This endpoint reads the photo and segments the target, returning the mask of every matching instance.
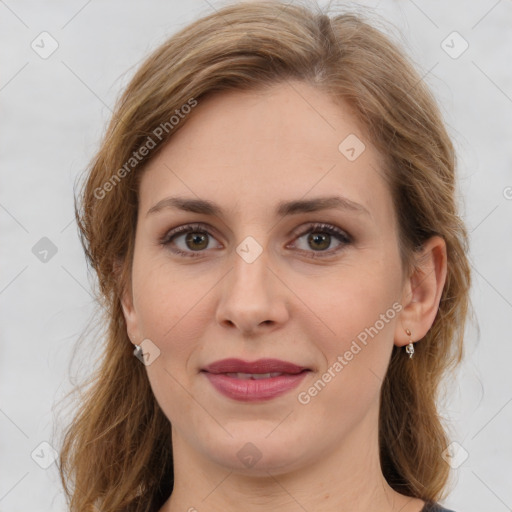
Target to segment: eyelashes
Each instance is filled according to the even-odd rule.
[[[353,242],[352,238],[348,233],[333,225],[325,223],[312,223],[297,233],[292,234],[295,238],[291,248],[296,248],[295,240],[301,240],[305,235],[309,235],[306,239],[306,244],[321,244],[320,250],[297,249],[299,252],[307,257],[314,258],[323,258],[331,256],[339,252],[346,246]],[[177,227],[166,233],[159,241],[160,245],[164,246],[173,253],[185,257],[203,257],[207,250],[211,249],[210,242],[215,239],[211,233],[202,223],[195,223]],[[324,247],[326,242],[330,246],[333,239],[340,244],[334,249],[326,250]],[[197,250],[189,249],[188,244],[198,244]],[[181,248],[177,245],[176,241],[183,238]]]
[[[324,248],[317,251],[305,249],[298,249],[302,253],[311,253],[306,256],[313,258],[319,258],[331,256],[338,252],[351,243],[352,243],[352,238],[347,233],[333,225],[324,223],[313,223],[304,230],[295,235],[298,241],[306,235],[311,235],[306,238],[306,244],[311,242],[318,243],[318,235],[328,235],[327,241],[329,246],[331,245],[332,238],[339,242],[338,248],[327,250]],[[326,240],[325,236],[320,238],[320,244]]]
[[[201,257],[203,250],[199,251],[188,251],[175,247],[175,240],[180,237],[191,234],[200,235],[203,241],[212,234],[208,230],[204,228],[202,224],[190,224],[188,225],[180,226],[168,232],[160,242],[160,243],[168,248],[172,252],[187,257]],[[196,239],[197,241],[197,237],[193,237],[185,236],[188,241]]]

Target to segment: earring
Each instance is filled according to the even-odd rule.
[[[133,351],[133,355],[139,359],[139,360],[143,360],[143,351],[141,346],[136,344],[135,343],[135,348]]]
[[[406,347],[406,351],[409,355],[409,358],[412,358],[414,353],[414,346],[412,340],[412,338],[409,343]],[[405,330],[405,331],[408,336],[411,336],[412,332],[408,329]]]
[[[143,350],[142,352],[142,347],[133,341],[133,335],[132,337],[131,333],[127,332],[127,335],[130,341],[134,346],[133,355],[140,359],[142,356]]]

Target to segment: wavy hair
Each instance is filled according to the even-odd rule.
[[[398,217],[400,253],[405,274],[413,270],[415,253],[430,236],[439,235],[445,240],[447,251],[447,276],[436,317],[429,332],[415,345],[417,356],[411,360],[395,345],[382,387],[379,420],[380,459],[384,476],[392,488],[405,495],[431,501],[444,498],[451,469],[441,456],[449,441],[437,405],[442,381],[463,358],[463,339],[469,307],[470,274],[467,231],[457,211],[454,148],[433,95],[398,44],[364,15],[353,11],[328,14],[328,8],[277,1],[254,1],[226,5],[212,14],[196,20],[161,44],[142,64],[118,100],[100,148],[87,169],[75,207],[81,240],[89,263],[98,279],[97,295],[105,328],[98,368],[79,390],[79,407],[65,431],[60,452],[59,469],[70,511],[148,512],[160,509],[173,489],[173,466],[170,423],[153,396],[144,366],[133,356],[120,301],[124,289],[129,286],[138,204],[138,182],[145,166],[194,113],[184,115],[169,129],[170,119],[188,106],[222,90],[255,90],[298,78],[350,106],[368,138],[386,160],[385,173]],[[140,150],[151,138],[154,145],[144,156]]]

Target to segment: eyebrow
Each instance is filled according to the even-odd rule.
[[[371,217],[370,213],[363,205],[341,196],[329,196],[303,200],[282,201],[278,204],[275,210],[276,216],[286,216],[303,213],[319,211],[329,209],[335,209],[353,212],[359,214],[365,214]],[[209,200],[179,197],[168,197],[161,200],[148,210],[147,215],[169,208],[179,209],[184,211],[202,214],[223,217],[223,211],[221,207]]]

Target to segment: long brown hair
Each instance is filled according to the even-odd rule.
[[[76,217],[87,258],[98,279],[97,293],[105,327],[98,368],[80,390],[79,408],[64,437],[58,465],[71,512],[93,511],[97,506],[102,512],[159,510],[173,489],[173,468],[170,423],[155,400],[143,365],[133,356],[120,303],[121,292],[129,285],[138,203],[138,182],[145,165],[200,106],[202,99],[221,90],[262,88],[295,78],[310,84],[336,99],[343,99],[353,110],[370,140],[387,160],[386,173],[399,221],[399,241],[404,271],[411,272],[414,254],[431,235],[441,235],[446,242],[448,259],[447,277],[436,318],[427,335],[416,345],[416,356],[411,360],[394,345],[389,367],[382,386],[379,425],[380,458],[385,478],[398,493],[431,501],[445,497],[450,467],[441,456],[449,441],[436,406],[443,377],[462,360],[465,320],[469,309],[470,273],[467,232],[457,212],[455,180],[456,156],[436,102],[413,65],[395,42],[360,13],[342,12],[330,16],[318,6],[286,5],[280,1],[258,1],[228,5],[190,24],[157,48],[141,66],[118,101],[102,143],[87,172],[76,208]]]

